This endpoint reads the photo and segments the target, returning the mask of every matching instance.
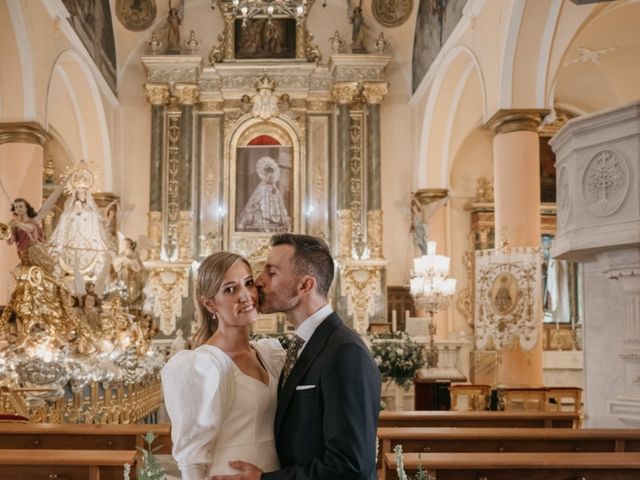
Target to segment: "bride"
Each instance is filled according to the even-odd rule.
[[[266,472],[279,469],[273,425],[276,407],[277,384],[286,355],[277,339],[263,339],[256,342],[249,342],[249,327],[257,321],[258,294],[249,264],[242,256],[228,252],[218,252],[205,258],[199,268],[195,297],[203,323],[194,340],[198,347],[194,350],[181,350],[172,357],[163,369],[161,374],[166,408],[172,423],[173,454],[184,480],[203,480],[215,475],[239,473],[227,464],[238,459],[253,463]]]

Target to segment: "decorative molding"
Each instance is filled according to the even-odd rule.
[[[365,82],[363,86],[363,94],[368,104],[380,104],[388,93],[388,82]]]
[[[333,98],[336,103],[341,104],[350,104],[354,99],[358,92],[358,86],[357,82],[341,82],[335,84],[332,89],[331,93]]]
[[[156,211],[149,211],[148,216],[147,235],[152,245],[150,249],[149,256],[151,260],[159,260],[162,247],[162,212]]]
[[[352,227],[353,215],[351,209],[342,209],[337,211],[338,229],[338,259],[349,259],[352,255]]]
[[[566,66],[577,63],[590,63],[596,65],[601,65],[600,58],[603,54],[615,51],[617,49],[616,45],[595,50],[585,47],[578,47],[577,50],[578,56],[564,63],[563,66],[567,67]]]
[[[369,257],[372,259],[383,259],[383,210],[371,210],[367,212],[367,241],[369,252]]]
[[[340,273],[341,295],[347,298],[347,313],[352,316],[354,330],[362,335],[367,332],[369,325],[369,317],[375,315],[375,297],[381,295],[382,289],[382,272],[387,265],[387,261],[375,260],[338,260]]]
[[[544,109],[500,109],[485,124],[484,128],[492,131],[497,134],[504,134],[517,131],[531,131],[538,132],[543,120],[550,112],[550,110]]]
[[[372,13],[377,22],[383,26],[389,28],[397,27],[405,23],[410,16],[413,9],[413,0],[372,0]]]
[[[165,105],[169,102],[170,94],[169,88],[169,84],[165,83],[144,83],[145,95],[148,101],[153,105]]]
[[[191,262],[145,262],[145,266],[149,273],[149,282],[153,295],[153,308],[154,314],[160,318],[159,327],[162,333],[166,335],[170,335],[174,332],[176,325],[176,318],[182,314],[182,299],[187,297],[189,292],[189,279],[191,266]]]
[[[392,58],[390,55],[370,54],[335,54],[330,57],[329,68],[330,74],[336,81],[343,82],[352,82],[383,81],[386,69]]]
[[[587,210],[596,216],[608,216],[616,212],[624,202],[630,187],[630,169],[623,157],[611,149],[606,149],[595,154],[586,166],[581,184],[581,192]]]
[[[197,82],[201,73],[201,57],[196,55],[154,55],[140,57],[147,74],[147,80],[155,82],[167,82],[171,83],[180,82]]]
[[[181,105],[193,105],[196,103],[199,96],[199,90],[197,84],[192,84],[176,83],[175,88],[175,94],[178,100]]]
[[[178,259],[185,261],[193,258],[193,211],[189,210],[190,211],[180,211],[178,215],[177,228]]]
[[[17,122],[15,123],[0,123],[0,145],[7,143],[28,143],[43,146],[53,137],[37,122]]]

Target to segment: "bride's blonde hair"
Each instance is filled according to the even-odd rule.
[[[213,298],[220,288],[225,274],[234,263],[240,260],[252,271],[249,263],[243,256],[233,253],[224,251],[211,254],[205,258],[198,269],[195,297],[196,311],[200,326],[193,339],[195,346],[197,347],[205,343],[213,334],[218,326],[218,320],[215,314],[208,311],[204,304],[205,300]]]

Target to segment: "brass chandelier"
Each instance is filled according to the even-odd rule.
[[[315,0],[218,0],[217,3],[226,5],[232,8],[233,13],[244,20],[257,16],[266,17],[270,19],[276,16],[285,16],[293,18],[301,18],[306,17]],[[214,10],[216,1],[217,0],[213,0],[211,6]],[[323,0],[322,6],[326,7],[326,0]]]

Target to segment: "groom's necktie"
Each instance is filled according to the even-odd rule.
[[[287,348],[285,362],[282,375],[283,377],[282,384],[284,384],[292,369],[298,357],[298,352],[305,342],[302,338],[294,334]]]

